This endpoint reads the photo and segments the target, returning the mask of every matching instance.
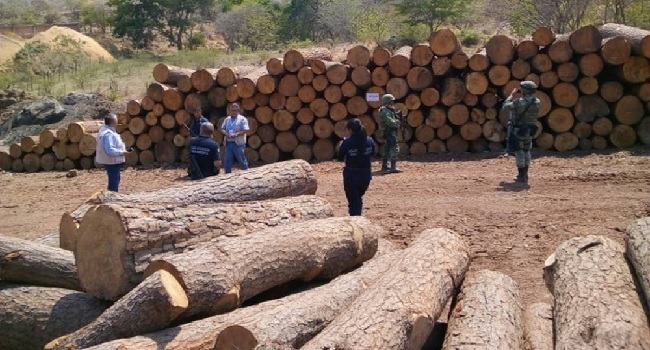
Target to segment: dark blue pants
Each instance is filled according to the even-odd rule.
[[[122,165],[123,164],[116,164],[112,165],[106,165],[104,166],[106,170],[108,177],[108,191],[118,192],[119,185],[120,181],[120,173]]]
[[[369,186],[371,179],[371,169],[353,169],[345,168],[343,172],[344,182],[344,190],[348,201],[349,215],[352,216],[361,216],[363,204],[362,198]]]
[[[226,174],[231,173],[234,160],[236,159],[240,166],[242,170],[248,170],[248,163],[244,153],[245,145],[240,146],[233,142],[226,142],[225,152],[223,165]]]

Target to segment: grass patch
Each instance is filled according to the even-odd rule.
[[[252,65],[262,64],[271,57],[281,55],[276,51],[238,52],[227,54],[219,50],[204,50],[184,51],[164,56],[160,56],[147,53],[140,53],[130,58],[119,58],[112,62],[86,64],[76,72],[67,73],[60,76],[47,78],[35,75],[29,82],[11,70],[0,72],[0,89],[11,85],[38,95],[49,95],[57,97],[63,96],[71,92],[90,92],[104,94],[113,100],[142,98],[148,85],[153,82],[152,69],[156,64],[161,62],[173,65],[196,69],[203,68],[215,68],[227,66]]]

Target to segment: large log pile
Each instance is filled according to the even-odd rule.
[[[242,107],[251,127],[246,153],[249,160],[270,163],[293,158],[322,161],[332,159],[335,145],[345,134],[344,120],[350,116],[359,117],[369,132],[380,143],[385,142],[377,125],[380,102],[366,99],[366,93],[391,93],[397,98],[396,106],[404,112],[407,124],[400,136],[401,153],[408,154],[502,150],[507,116],[499,113],[501,102],[522,80],[532,80],[540,86],[537,96],[542,100],[536,146],[544,150],[600,149],[611,147],[626,148],[638,143],[650,144],[650,106],[650,31],[614,24],[606,24],[600,27],[586,26],[572,33],[557,36],[547,28],[539,28],[529,40],[516,41],[504,35],[496,35],[487,42],[484,50],[474,53],[464,53],[454,33],[444,28],[432,34],[428,43],[400,48],[393,53],[382,47],[372,51],[362,46],[351,48],[344,62],[334,62],[319,49],[312,52],[287,51],[282,60],[272,57],[264,67],[222,67],[218,69],[191,69],[159,64],[153,70],[154,80],[141,100],[129,101],[126,112],[119,115],[119,131],[127,146],[137,150],[126,158],[129,165],[184,162],[189,140],[189,130],[184,127],[196,107],[201,107],[217,128],[222,124],[229,103],[238,102]],[[10,153],[0,153],[0,169],[27,171],[93,167],[96,126],[71,124],[66,130],[45,131],[38,137],[25,137],[20,144],[10,146]],[[223,136],[218,130],[213,137],[221,142]]]

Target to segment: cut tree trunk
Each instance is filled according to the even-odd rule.
[[[491,83],[496,86],[502,86],[508,83],[510,80],[511,75],[510,70],[507,66],[496,65],[491,67],[488,73],[488,76]]]
[[[186,289],[189,300],[189,307],[181,317],[207,316],[230,311],[238,307],[246,300],[266,290],[292,280],[301,279],[308,281],[318,277],[331,278],[371,258],[377,250],[377,234],[382,230],[363,217],[351,217],[314,220],[259,231],[253,234],[228,240],[213,242],[191,251],[153,261],[146,269],[145,276],[163,268],[178,278]]]
[[[625,81],[629,83],[643,83],[650,78],[650,61],[648,58],[636,56],[631,56],[619,69],[619,76]]]
[[[168,109],[175,112],[183,108],[184,106],[185,94],[177,89],[168,89],[163,92],[162,104]]]
[[[319,161],[325,161],[332,160],[335,155],[335,151],[334,146],[329,139],[319,139],[313,144],[312,151],[315,159]]]
[[[448,300],[459,286],[469,266],[469,248],[459,236],[445,229],[425,230],[374,284],[351,304],[331,323],[313,339],[301,348],[305,350],[338,349],[420,349],[429,335]]]
[[[348,50],[346,59],[346,63],[350,65],[352,68],[369,66],[368,65],[370,62],[370,58],[371,58],[369,49],[362,45],[358,45]]]
[[[615,105],[614,115],[617,121],[622,124],[629,125],[634,125],[638,123],[643,118],[644,112],[644,108],[643,104],[639,98],[633,95],[628,95],[622,97]]]
[[[94,321],[71,334],[55,339],[45,346],[46,350],[84,349],[96,345],[117,339],[130,337],[162,329],[167,326],[177,317],[185,311],[188,305],[188,299],[181,284],[168,272],[161,270],[153,273],[128,294],[111,306]]]
[[[349,66],[336,62],[326,62],[326,73],[325,75],[329,83],[339,85],[344,83],[348,77],[349,71]]]
[[[392,94],[397,99],[401,99],[408,95],[409,89],[408,83],[406,79],[398,77],[392,77],[388,82],[386,86],[386,92]]]
[[[432,60],[432,61],[431,65],[433,73],[436,76],[443,76],[450,72],[451,68],[451,59],[448,57],[437,57]]]
[[[54,143],[56,139],[56,130],[47,130],[47,129],[42,131],[39,135],[39,144],[40,144],[45,148],[51,148]]]
[[[527,60],[533,57],[538,54],[539,50],[539,45],[532,40],[524,40],[519,43],[516,48],[517,52],[517,57],[521,60]]]
[[[524,312],[524,334],[525,350],[554,350],[553,343],[553,311],[551,305],[544,303],[536,303],[529,306]]]
[[[579,79],[578,84],[579,89],[582,94],[588,95],[597,94],[599,90],[599,83],[597,79],[593,77],[583,77]]]
[[[460,51],[454,53],[451,57],[451,61],[452,67],[458,70],[463,70],[468,67],[468,62],[469,58],[468,57],[464,52]]]
[[[463,283],[459,294],[451,311],[444,343],[442,349],[446,350],[483,349],[521,349],[523,344],[522,306],[517,283],[507,275],[489,270],[482,270],[468,275]]]
[[[101,298],[114,299],[126,293],[142,280],[142,273],[151,261],[163,253],[177,253],[201,243],[219,238],[239,236],[270,227],[307,220],[324,218],[332,216],[332,209],[326,201],[314,196],[305,196],[269,201],[227,204],[223,203],[179,204],[175,207],[165,204],[156,205],[155,202],[114,202],[91,208],[84,217],[78,230],[76,257],[80,278],[86,291]],[[183,217],[185,221],[169,226],[176,217]],[[166,227],[165,234],[161,235],[161,227]],[[96,247],[121,247],[112,249]],[[235,216],[238,220],[229,220]],[[73,240],[65,236],[68,241]]]
[[[571,62],[561,63],[557,68],[557,73],[560,80],[564,82],[573,82],[577,79],[580,74],[580,69],[575,63]]]
[[[450,78],[445,80],[443,84],[442,91],[441,101],[444,105],[448,106],[452,106],[458,104],[462,102],[465,96],[467,90],[464,82],[457,78]]]
[[[609,38],[603,40],[602,48],[600,53],[603,58],[605,62],[611,65],[620,65],[626,62],[630,58],[631,52],[631,48],[630,44],[628,40],[621,36],[617,36]]]
[[[414,65],[424,67],[428,66],[431,62],[434,56],[434,54],[429,45],[424,44],[420,44],[413,47],[411,54],[411,60]]]
[[[466,85],[467,91],[473,94],[478,95],[482,95],[486,92],[489,85],[489,82],[486,76],[481,72],[471,72],[466,77]]]
[[[602,84],[600,88],[600,94],[602,98],[606,101],[610,103],[615,103],[623,97],[624,93],[624,85],[617,81],[610,81]]]
[[[485,51],[481,51],[481,52],[473,54],[469,59],[468,64],[469,68],[473,71],[477,72],[481,72],[485,71],[489,67],[490,63],[486,53]]]
[[[511,74],[513,78],[521,80],[525,80],[528,75],[530,74],[531,68],[530,64],[526,61],[519,59],[515,61],[514,61],[511,66]]]
[[[404,251],[394,251],[381,254],[367,262],[360,268],[339,277],[327,284],[312,290],[289,296],[287,301],[274,308],[266,308],[261,312],[250,317],[243,318],[234,324],[220,331],[215,343],[215,350],[227,349],[254,350],[259,343],[272,342],[299,348],[315,336],[341,313],[349,305],[359,296],[373,285],[389,267],[403,255]]]
[[[84,134],[91,133],[97,133],[104,124],[102,121],[85,121],[83,122],[78,122],[70,123],[67,127],[67,137],[69,142],[79,142],[83,138]]]
[[[128,114],[132,116],[139,116],[142,110],[140,103],[140,100],[129,100],[127,103],[126,109]]]
[[[595,135],[604,136],[608,136],[611,132],[613,128],[613,124],[611,120],[605,117],[597,119],[593,122],[592,126],[592,130]]]
[[[531,65],[534,70],[539,73],[543,73],[549,71],[553,68],[553,63],[549,56],[546,54],[539,53],[531,61]]]
[[[461,49],[460,48],[460,43],[452,30],[444,28],[432,33],[429,38],[429,45],[433,53],[438,57],[449,56]]]
[[[271,58],[267,60],[266,65],[267,71],[270,75],[275,76],[284,75],[285,71],[282,60],[281,60],[277,58]]]
[[[588,25],[581,28],[571,33],[569,40],[574,51],[579,54],[585,54],[598,52],[601,49],[603,36],[600,32],[596,27],[592,25]]]
[[[65,250],[44,245],[16,238],[0,235],[0,278],[8,282],[25,283],[33,285],[64,288],[74,290],[81,290],[73,254]]]
[[[510,63],[513,59],[515,52],[515,47],[513,41],[510,37],[503,35],[496,35],[491,38],[486,44],[486,52],[488,57],[493,64],[500,65],[506,65]]]
[[[636,55],[641,56],[645,56],[646,58],[650,58],[650,31],[614,23],[606,23],[599,28],[600,33],[602,34],[603,38],[607,38],[619,36],[624,38],[629,42],[632,52]]]
[[[548,287],[554,296],[555,304],[554,309],[555,349],[559,350],[578,349],[650,349],[650,329],[629,268],[624,256],[624,250],[619,244],[605,237],[592,236],[574,238],[564,242],[557,249],[545,262],[544,277]]]
[[[411,68],[411,55],[412,47],[408,46],[404,46],[395,51],[393,55],[389,61],[389,69],[392,75],[396,77],[405,77],[408,73]]]
[[[388,49],[380,47],[376,47],[373,51],[372,55],[372,59],[373,63],[377,66],[382,67],[387,65],[389,61],[391,56],[391,52]]]
[[[647,117],[643,119],[642,120],[637,127],[637,132],[639,139],[642,143],[646,145],[650,145],[650,117]]]
[[[154,67],[153,72],[153,76],[156,81],[162,84],[170,84],[174,85],[182,76],[190,76],[193,70],[159,63]]]
[[[625,239],[626,243],[626,255],[631,263],[643,293],[645,306],[649,306],[650,286],[650,256],[648,252],[650,248],[650,218],[646,217],[635,221],[627,227]]]
[[[297,77],[301,84],[305,85],[309,84],[313,81],[314,75],[312,68],[308,66],[303,66],[297,73]],[[265,92],[268,93],[274,92],[272,91],[270,92]]]
[[[551,44],[555,41],[556,37],[555,33],[553,32],[552,28],[548,27],[538,27],[535,31],[532,36],[533,41],[542,48]]]
[[[297,160],[252,169],[243,174],[232,174],[204,180],[186,185],[167,188],[156,191],[129,195],[125,195],[114,193],[105,193],[95,196],[80,206],[74,211],[63,215],[60,224],[59,231],[61,235],[61,248],[75,251],[75,245],[79,223],[89,208],[94,205],[118,201],[131,200],[141,203],[151,202],[184,204],[208,202],[233,202],[269,199],[310,194],[314,194],[316,190],[316,178],[313,170],[309,164],[303,161]]]
[[[199,69],[191,74],[191,82],[193,87],[197,90],[201,92],[206,92],[215,86],[218,72],[218,69]]]
[[[596,95],[584,95],[579,98],[578,101],[574,107],[575,116],[578,121],[587,122],[592,122],[597,119],[603,117],[610,115],[610,110],[609,106],[600,96]]]
[[[579,65],[581,73],[586,76],[595,77],[599,75],[603,71],[604,67],[604,63],[602,57],[598,54],[593,53],[582,56],[579,61]]]
[[[572,59],[573,55],[573,49],[570,44],[567,40],[560,40],[553,42],[549,48],[548,53],[549,56],[554,63],[563,63],[568,62]]]
[[[165,91],[170,88],[169,87],[165,85],[157,83],[153,83],[148,86],[147,91],[147,96],[153,100],[154,102],[158,103],[162,102],[164,90]]]
[[[29,153],[24,156],[22,160],[23,166],[23,168],[26,172],[31,173],[37,172],[40,168],[40,156],[34,153]]]
[[[0,282],[0,343],[3,349],[10,350],[20,350],[43,349],[46,343],[58,337],[71,333],[88,324],[103,312],[106,307],[104,303],[86,294],[80,292],[59,288],[37,287],[11,284],[4,282]]]
[[[11,166],[13,159],[8,153],[4,152],[0,152],[0,169],[4,170],[5,171],[9,171],[11,170]]]
[[[621,124],[616,126],[615,126],[609,136],[609,138],[613,145],[619,148],[628,148],[633,146],[636,142],[637,136],[636,131],[632,127],[628,125]]]
[[[305,65],[305,61],[304,57],[300,51],[294,50],[288,50],[284,55],[283,61],[283,65],[286,71],[293,73],[297,72],[301,68]]]
[[[553,89],[552,93],[554,102],[561,106],[567,108],[573,107],[577,103],[579,96],[579,92],[576,86],[572,84],[563,82],[556,85]]]
[[[556,135],[554,141],[553,145],[557,151],[561,152],[568,151],[575,149],[579,144],[579,139],[575,134],[568,132]]]

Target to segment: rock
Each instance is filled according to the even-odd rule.
[[[56,123],[60,121],[65,117],[67,113],[60,103],[55,98],[47,97],[40,100],[32,102],[24,106],[18,114],[14,116],[12,127],[16,127],[28,125],[44,125]]]
[[[78,176],[78,174],[77,170],[74,169],[67,172],[66,177],[71,178]]]

